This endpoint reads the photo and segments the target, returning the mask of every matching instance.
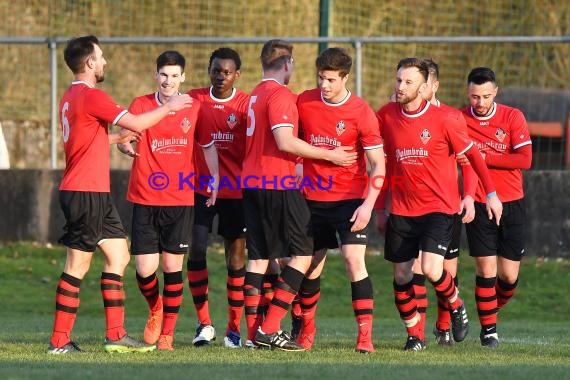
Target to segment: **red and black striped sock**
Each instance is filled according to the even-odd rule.
[[[287,265],[282,271],[275,286],[275,291],[265,319],[261,328],[263,332],[269,334],[274,333],[280,330],[280,322],[287,313],[290,306],[298,291],[305,276],[303,273]]]
[[[439,280],[432,282],[438,298],[445,301],[453,311],[462,305],[462,301],[458,294],[458,291],[456,287],[453,279],[449,272],[444,269],[441,276]],[[455,300],[451,301],[455,296]]]
[[[372,282],[369,277],[355,282],[351,282],[352,305],[355,317],[358,327],[358,335],[367,337],[370,339],[372,335],[374,303]]]
[[[113,273],[103,272],[100,280],[102,296],[105,310],[106,322],[106,337],[111,340],[119,340],[127,334],[124,326],[124,314],[125,316],[124,304],[125,296],[123,288],[122,276]]]
[[[499,277],[497,277],[496,285],[495,286],[498,299],[498,309],[500,309],[509,302],[514,295],[518,284],[518,277],[513,284],[509,284],[504,281]]]
[[[255,341],[255,334],[263,319],[262,310],[260,306],[262,297],[262,291],[264,274],[250,272],[246,272],[244,280],[244,306],[248,340]]]
[[[298,296],[301,313],[303,319],[303,323],[302,327],[303,331],[313,331],[315,328],[315,317],[317,308],[317,304],[320,297],[320,276],[314,279],[310,279],[306,278],[302,281]]]
[[[484,278],[485,277],[476,276],[475,283],[475,297],[478,315],[481,326],[485,326],[496,325],[497,321],[497,296],[495,288],[496,277]]]
[[[427,291],[425,283],[426,283],[426,277],[422,274],[418,274],[414,273],[412,283],[413,288],[417,306],[417,310],[420,316],[420,327],[422,331],[425,331],[425,325],[426,315],[428,304]],[[424,337],[419,337],[423,340],[424,340]]]
[[[278,278],[278,274],[265,274],[263,282],[262,295],[261,306],[263,315],[267,315],[268,308],[274,296],[274,287],[277,282]]]
[[[447,300],[442,299],[436,295],[437,299],[437,315],[436,328],[440,330],[450,330],[451,326],[451,318],[449,305]],[[458,287],[458,279],[456,275],[453,279],[455,286]]]
[[[228,322],[226,334],[231,330],[238,333],[240,332],[240,322],[244,306],[244,283],[246,271],[244,266],[241,268],[236,270],[228,268],[227,282],[226,286],[228,305]]]
[[[212,322],[209,311],[208,294],[208,272],[206,260],[194,261],[189,259],[187,262],[187,277],[195,308],[198,320],[200,324],[211,325]]]
[[[79,293],[82,280],[63,272],[58,282],[56,293],[56,304],[53,330],[50,342],[53,347],[62,347],[71,341],[70,337],[80,303]]]
[[[294,299],[291,306],[291,317],[294,318],[301,318],[302,314],[302,311],[299,294]],[[302,284],[300,291],[302,290],[303,286]]]
[[[395,300],[395,305],[406,328],[408,336],[415,336],[419,338],[424,337],[424,333],[420,328],[420,316],[417,310],[417,304],[413,289],[412,282],[400,285],[393,280],[393,289]]]
[[[184,287],[182,271],[174,272],[164,273],[163,305],[163,316],[162,335],[168,335],[172,336],[174,332],[183,298],[183,289]]]
[[[139,289],[146,300],[151,310],[155,310],[159,299],[159,282],[156,272],[147,277],[141,277],[137,271],[136,278]]]

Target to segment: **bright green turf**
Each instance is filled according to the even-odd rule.
[[[98,280],[102,266],[99,254],[81,289],[81,306],[72,337],[87,353],[81,355],[56,357],[45,354],[53,320],[54,290],[66,256],[62,247],[52,249],[29,243],[0,246],[0,379],[174,379],[178,378],[193,379],[391,379],[566,379],[570,370],[570,345],[568,316],[570,312],[570,262],[563,260],[528,258],[523,263],[519,290],[514,299],[500,314],[499,329],[502,344],[496,351],[481,348],[478,339],[479,326],[474,308],[472,259],[465,255],[461,255],[460,286],[467,303],[471,324],[471,331],[466,341],[451,348],[438,347],[428,333],[428,350],[416,353],[401,352],[406,335],[393,304],[391,266],[379,255],[371,254],[367,261],[374,287],[376,300],[374,332],[375,353],[370,356],[353,352],[356,328],[350,304],[350,289],[340,257],[331,254],[322,281],[322,296],[318,312],[318,332],[314,348],[310,353],[287,353],[272,351],[226,350],[222,346],[225,318],[225,274],[223,257],[215,245],[209,257],[211,310],[219,335],[218,341],[211,347],[197,349],[191,346],[195,325],[195,315],[187,289],[175,339],[175,351],[144,354],[107,354],[103,352],[104,320]],[[132,262],[126,275],[127,309],[127,327],[131,335],[140,338],[146,317],[146,305],[136,287]],[[429,290],[430,303],[426,333],[432,330],[435,314],[433,291]],[[285,318],[282,326],[289,330],[289,319]]]

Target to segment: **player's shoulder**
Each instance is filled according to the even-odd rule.
[[[249,103],[251,97],[250,94],[242,90],[238,89],[236,89],[233,100],[238,104],[245,104],[245,107],[247,107]]]
[[[462,111],[447,104],[440,102],[439,105],[438,109],[439,107],[442,111],[455,115],[461,115],[462,113]]]
[[[499,114],[504,114],[514,116],[523,116],[523,112],[519,109],[515,107],[500,103],[495,103],[496,105],[498,115]]]
[[[160,103],[157,98],[157,93],[151,93],[147,94],[138,96],[133,99],[129,108],[131,108],[135,106],[146,108],[154,108],[159,107]]]
[[[365,110],[372,109],[368,102],[367,102],[361,97],[353,93],[351,93],[349,98],[346,104],[352,108],[358,109]]]
[[[188,91],[187,94],[191,96],[192,98],[197,99],[203,99],[210,96],[210,89],[209,87],[205,87],[203,88],[195,88]]]
[[[378,115],[383,115],[387,113],[397,111],[399,112],[399,103],[390,101],[380,107],[376,113]]]

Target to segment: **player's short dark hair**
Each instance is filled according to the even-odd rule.
[[[437,63],[431,58],[425,58],[424,60],[426,63],[428,67],[428,71],[430,75],[432,75],[437,81],[439,77],[439,67]]]
[[[472,69],[468,75],[467,80],[467,84],[474,83],[472,84],[480,85],[488,82],[492,82],[496,86],[496,77],[494,71],[489,68],[485,67],[477,67]]]
[[[284,40],[274,39],[266,42],[263,46],[260,57],[263,70],[279,70],[284,63],[292,58],[292,54],[293,48],[292,44]]]
[[[397,66],[397,71],[401,68],[407,68],[416,67],[423,76],[425,81],[427,82],[429,75],[429,71],[427,63],[422,59],[414,57],[409,57],[400,60]]]
[[[89,57],[94,54],[95,49],[94,45],[99,45],[99,41],[97,37],[92,35],[73,38],[68,40],[66,48],[64,50],[64,59],[67,65],[74,74],[82,73],[84,69],[85,60]]]
[[[158,56],[156,60],[156,67],[157,73],[163,66],[181,66],[181,72],[184,73],[185,65],[185,59],[183,55],[177,51],[173,50],[168,50],[170,51],[165,51]]]
[[[236,68],[236,70],[240,70],[241,66],[241,61],[240,56],[236,50],[226,47],[222,47],[213,51],[209,59],[208,68],[209,69],[214,59],[230,59],[234,61]]]
[[[340,76],[340,77],[344,77],[350,72],[352,65],[352,59],[345,49],[340,48],[336,47],[332,47],[325,50],[317,57],[316,62],[317,71],[338,71]]]

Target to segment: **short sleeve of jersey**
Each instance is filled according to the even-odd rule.
[[[142,102],[138,99],[140,98],[135,98],[131,103],[129,106],[129,112],[135,115],[138,115],[144,113]]]
[[[91,88],[85,98],[84,108],[85,112],[97,119],[103,120],[113,125],[115,125],[122,116],[127,112],[124,107],[117,104],[110,95],[99,89],[95,88]]]
[[[531,140],[526,120],[522,112],[517,109],[513,109],[512,115],[511,128],[511,139],[512,149],[515,150],[523,146],[531,144]]]
[[[200,122],[202,111],[202,104],[200,100],[194,99],[192,104],[192,108],[197,107],[197,124],[198,128],[196,128],[194,136],[195,141],[201,146],[205,148],[215,143],[215,141],[212,137],[212,129],[207,122]]]
[[[273,130],[280,127],[295,127],[298,123],[298,111],[296,106],[297,96],[289,91],[284,85],[283,87],[273,93],[268,102],[268,115],[271,128]]]
[[[377,149],[382,147],[382,140],[379,128],[379,122],[376,116],[373,111],[369,107],[365,107],[364,111],[364,115],[362,116],[361,125],[359,125],[360,133],[360,140],[362,145],[365,150],[373,149]]]
[[[467,125],[463,116],[456,113],[450,114],[445,115],[445,120],[446,132],[452,147],[454,151],[457,155],[465,153],[473,144],[472,140],[469,137],[468,132]]]

